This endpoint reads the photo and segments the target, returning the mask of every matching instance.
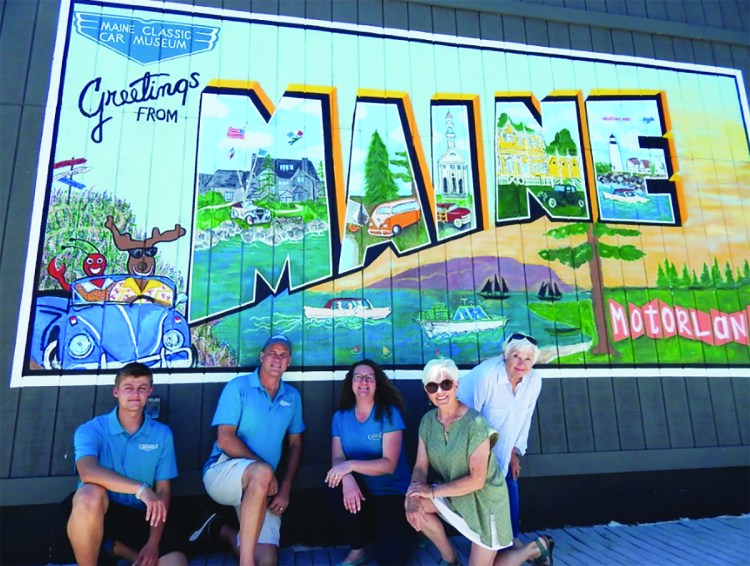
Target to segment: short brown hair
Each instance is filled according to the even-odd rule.
[[[120,382],[127,377],[148,377],[150,385],[153,386],[153,374],[149,367],[139,362],[132,362],[123,366],[117,373],[115,379],[115,387],[119,386]]]

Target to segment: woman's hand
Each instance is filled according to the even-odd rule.
[[[421,526],[425,516],[425,514],[422,508],[423,503],[421,498],[416,496],[407,496],[405,499],[405,509],[407,521],[417,532],[421,531]]]
[[[351,469],[348,461],[343,461],[333,466],[328,472],[324,481],[330,487],[335,487],[339,485],[344,476],[351,473]]]
[[[355,479],[351,475],[347,475],[342,481],[343,501],[344,506],[350,513],[355,514],[361,510],[361,502],[365,500],[365,499]]]
[[[509,464],[509,469],[511,473],[514,480],[517,480],[520,475],[521,471],[520,458],[514,448],[511,454],[511,458]]]
[[[424,482],[415,480],[416,481],[412,481],[407,490],[406,494],[408,498],[412,498],[417,497],[423,498],[432,499],[434,494],[433,489],[431,486]]]

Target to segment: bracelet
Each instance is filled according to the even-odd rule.
[[[141,500],[141,498],[146,489],[150,488],[149,484],[144,482],[140,486],[134,495],[136,499]]]

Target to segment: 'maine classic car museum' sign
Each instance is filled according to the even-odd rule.
[[[539,339],[544,372],[560,376],[691,374],[719,365],[727,375],[750,375],[750,162],[747,101],[739,71],[461,38],[142,1],[65,1],[62,6],[42,143],[12,386],[111,382],[111,369],[136,359],[150,365],[168,383],[224,380],[254,363],[268,333],[284,332],[296,344],[290,379],[327,379],[356,360],[370,357],[404,378],[412,378],[429,358],[447,356],[466,368],[498,353],[502,337],[517,330]]]

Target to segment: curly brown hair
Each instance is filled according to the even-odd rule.
[[[348,370],[342,384],[338,410],[345,411],[353,408],[356,404],[356,399],[352,387],[353,376],[355,368],[362,365],[370,367],[374,372],[376,382],[375,399],[375,421],[382,421],[384,414],[391,418],[393,406],[403,415],[405,411],[404,401],[399,391],[377,363],[369,359],[354,362]]]

